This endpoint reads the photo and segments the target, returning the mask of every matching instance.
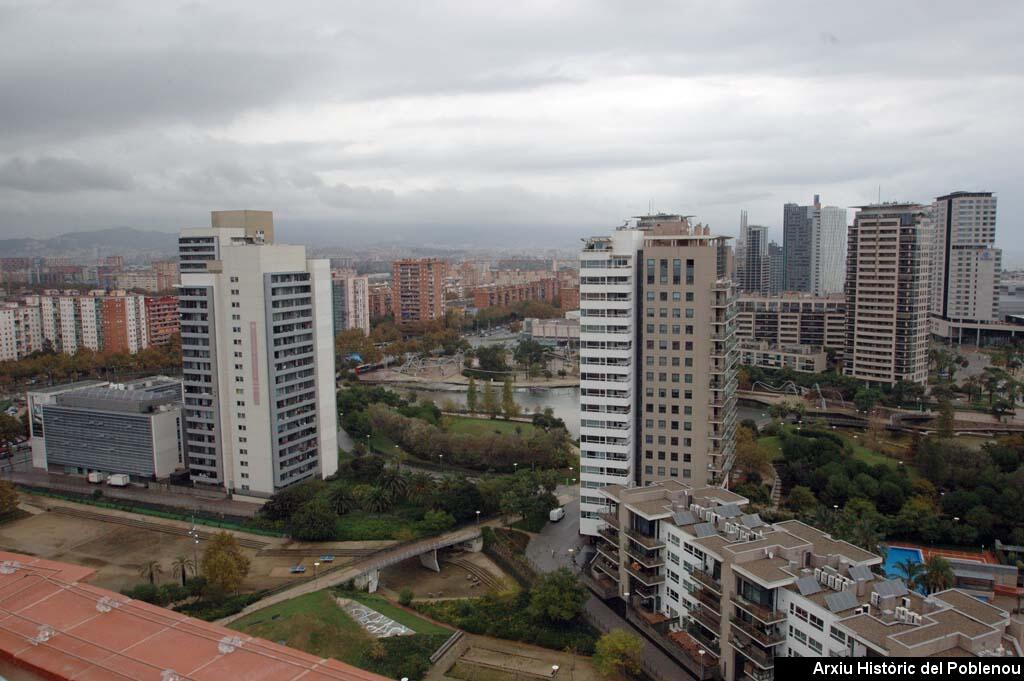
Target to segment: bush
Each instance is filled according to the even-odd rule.
[[[406,587],[400,591],[398,602],[404,606],[409,606],[412,602],[414,595],[413,591],[410,588]]]
[[[130,598],[154,604],[158,604],[158,591],[155,586],[147,582],[135,586],[129,589],[123,590],[122,593]]]
[[[236,614],[252,603],[262,598],[266,592],[259,592],[255,593],[234,595],[218,601],[201,600],[178,607],[175,611],[206,621],[213,621]]]

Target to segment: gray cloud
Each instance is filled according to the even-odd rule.
[[[987,3],[984,12],[959,2],[869,2],[826,5],[800,0],[765,5],[755,2],[540,3],[484,4],[440,0],[402,3],[300,2],[135,3],[111,0],[100,3],[28,3],[0,8],[0,93],[0,237],[122,225],[169,230],[202,223],[211,208],[248,205],[273,208],[286,232],[348,243],[367,238],[452,242],[467,240],[566,245],[648,207],[694,213],[724,232],[735,233],[738,211],[745,207],[754,221],[778,227],[784,202],[820,193],[829,204],[854,205],[882,196],[922,201],[958,188],[1000,191],[1000,240],[1007,240],[1024,203],[1014,192],[1024,181],[1017,159],[1024,153],[1018,110],[1024,102],[1023,48],[1015,33],[1024,18],[1024,5],[1009,0]]]
[[[19,191],[46,194],[59,194],[98,190],[123,191],[131,189],[133,184],[130,176],[125,173],[71,159],[53,158],[47,157],[31,160],[15,157],[0,165],[0,188],[7,188]]]

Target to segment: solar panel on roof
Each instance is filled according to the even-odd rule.
[[[698,538],[713,536],[717,534],[717,533],[713,525],[709,521],[695,525],[693,529]]]
[[[689,510],[677,511],[673,516],[673,519],[676,524],[681,526],[686,525],[691,525],[697,522],[696,516]]]
[[[882,580],[875,585],[874,590],[882,597],[888,597],[893,596],[897,597],[905,595],[909,593],[904,581],[897,579]]]
[[[744,514],[741,519],[742,524],[749,529],[753,529],[767,524],[756,514]]]
[[[826,595],[825,599],[826,605],[831,612],[842,612],[846,610],[852,609],[858,606],[858,601],[854,593],[850,591],[840,591]]]
[[[850,578],[856,581],[870,581],[873,577],[871,571],[867,566],[856,565],[849,567],[848,572]]]
[[[796,581],[796,586],[802,596],[812,595],[821,591],[822,589],[818,581],[812,576],[808,575],[800,578]]]
[[[736,517],[742,515],[740,510],[736,504],[726,504],[716,508],[715,512],[722,517],[727,519]]]

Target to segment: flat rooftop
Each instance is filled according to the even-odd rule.
[[[78,681],[166,681],[169,677],[186,681],[223,681],[237,679],[262,681],[385,681],[383,677],[331,659],[321,658],[193,618],[84,583],[94,569],[0,551],[0,657],[25,670],[48,679],[74,679]]]

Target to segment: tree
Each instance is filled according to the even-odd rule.
[[[927,560],[924,566],[924,572],[923,583],[928,593],[933,593],[950,588],[954,583],[955,579],[951,565],[947,559],[941,556],[934,555]]]
[[[179,578],[183,587],[186,586],[186,582],[190,571],[194,574],[196,569],[196,565],[193,559],[185,555],[179,555],[172,561],[172,573],[175,577]]]
[[[912,559],[907,559],[896,564],[896,573],[890,576],[902,577],[906,583],[907,587],[912,590],[922,585],[924,577],[924,565]]]
[[[14,484],[7,480],[0,480],[0,517],[14,513],[18,509],[19,496],[16,488]]]
[[[304,504],[292,518],[291,523],[291,532],[294,538],[307,541],[324,541],[334,538],[338,516],[332,508],[327,498],[321,495]]]
[[[409,486],[409,478],[396,467],[386,467],[382,472],[378,480],[379,486],[389,494],[392,498],[402,498],[407,494]]]
[[[349,487],[345,485],[336,485],[329,491],[327,499],[329,504],[333,511],[339,516],[351,512],[356,506],[356,500]]]
[[[736,429],[736,457],[735,462],[738,467],[749,475],[750,473],[765,474],[770,468],[769,454],[760,448],[751,431],[744,426]]]
[[[938,416],[936,420],[936,426],[939,437],[948,439],[953,437],[954,433],[954,418],[955,414],[951,402],[947,399],[939,400],[938,407]]]
[[[483,411],[492,417],[497,415],[499,412],[499,406],[492,383],[489,380],[485,385],[483,395]]]
[[[526,369],[527,377],[531,377],[536,366],[545,364],[545,347],[538,342],[531,339],[524,339],[519,342],[513,352],[513,357],[515,361]]]
[[[393,506],[394,500],[390,493],[381,487],[373,487],[367,493],[362,501],[364,508],[372,513],[383,513],[389,510]]]
[[[572,572],[566,568],[560,569],[541,575],[531,588],[528,612],[532,617],[557,622],[568,622],[578,617],[587,598],[587,591]]]
[[[476,412],[478,399],[476,382],[474,378],[470,377],[467,392],[467,410],[471,413]]]
[[[506,377],[503,383],[502,396],[502,410],[506,418],[513,418],[519,416],[520,410],[518,405],[515,400],[513,393],[511,378]]]
[[[155,585],[156,578],[164,573],[159,561],[153,560],[148,560],[139,569],[139,575],[147,579],[147,580],[151,585]]]
[[[635,677],[640,673],[643,650],[643,642],[639,637],[622,629],[615,629],[601,636],[595,646],[593,661],[598,670],[604,677],[609,679]]]
[[[880,399],[881,393],[876,389],[863,387],[858,389],[853,398],[853,402],[858,410],[867,412],[871,410]]]
[[[24,437],[27,432],[25,425],[20,420],[0,411],[0,444],[10,444],[15,442],[20,437]]]
[[[220,599],[231,593],[237,592],[248,573],[251,561],[243,553],[235,536],[224,530],[213,535],[207,544],[201,560],[202,573],[206,580],[206,596],[213,600]]]
[[[506,351],[504,347],[499,345],[493,345],[491,346],[483,346],[476,348],[475,353],[479,366],[480,370],[492,373],[504,373],[508,368],[506,362]]]
[[[260,509],[260,514],[270,520],[288,520],[304,505],[320,493],[323,488],[323,483],[319,481],[307,481],[299,484],[288,486],[274,494]]]
[[[817,505],[817,501],[812,490],[805,486],[796,486],[791,489],[787,497],[786,504],[791,510],[798,512],[806,512],[812,509]]]
[[[450,514],[441,510],[430,510],[425,513],[421,524],[421,528],[427,535],[439,534],[452,528],[455,524],[455,518]]]

